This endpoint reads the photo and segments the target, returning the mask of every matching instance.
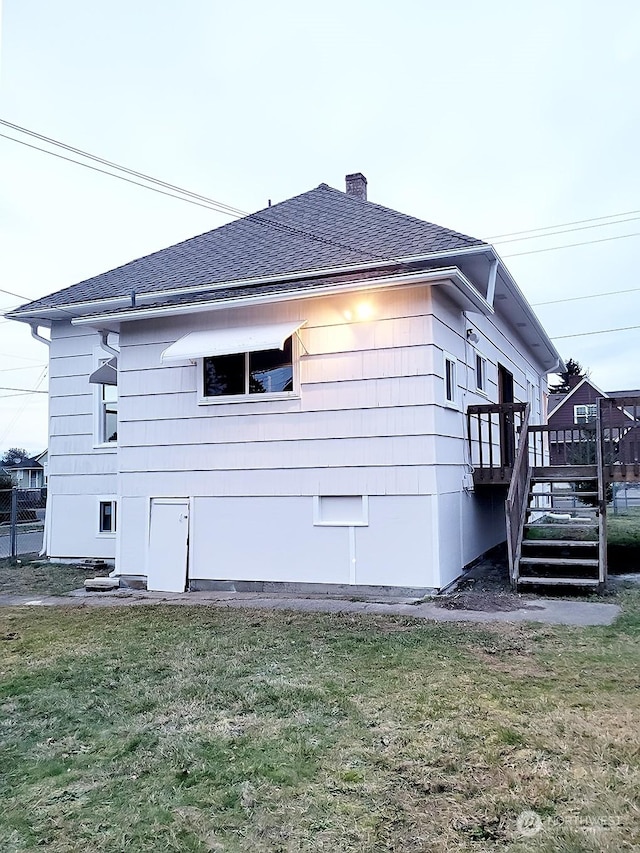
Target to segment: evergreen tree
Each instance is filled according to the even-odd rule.
[[[566,370],[559,374],[560,380],[554,385],[549,385],[548,392],[551,394],[565,394],[569,392],[573,386],[570,380],[571,377],[582,377],[586,374],[579,362],[570,358],[566,363]]]

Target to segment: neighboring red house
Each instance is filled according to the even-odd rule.
[[[587,376],[573,376],[568,378],[572,389],[565,394],[550,394],[548,406],[548,423],[552,430],[550,434],[550,465],[567,464],[593,463],[594,444],[591,440],[594,433],[599,398],[638,398],[638,408],[631,412],[621,408],[613,408],[609,420],[609,426],[613,429],[611,439],[615,444],[616,458],[621,452],[625,461],[638,461],[639,449],[637,412],[640,408],[640,390],[607,392],[602,391]]]

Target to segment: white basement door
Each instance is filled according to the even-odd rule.
[[[157,591],[184,592],[187,578],[188,536],[189,522],[189,501],[184,499],[154,498],[151,502],[151,511],[147,574],[147,589]]]

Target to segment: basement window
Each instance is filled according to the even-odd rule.
[[[116,524],[117,504],[115,500],[99,500],[99,533],[104,534],[114,534],[116,531]]]

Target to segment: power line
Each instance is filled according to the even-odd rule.
[[[578,337],[595,335],[640,329],[640,326],[636,325],[637,326],[624,327],[592,331],[551,337],[551,340],[558,340]]]
[[[574,228],[570,228],[562,230],[550,231],[547,233],[532,234],[527,236],[513,237],[502,240],[494,240],[493,243],[499,245],[512,242],[518,242],[526,240],[545,238],[565,234],[626,223],[640,219],[639,215],[617,220],[613,222],[609,222],[582,226]]]
[[[235,216],[244,216],[248,213],[238,208],[183,188],[133,169],[121,165],[78,148],[10,122],[6,120],[0,119],[0,124],[39,140],[102,164],[142,179],[146,181],[160,185],[168,189],[178,192],[182,195],[187,195],[205,202],[209,205],[215,205]],[[15,141],[20,142],[12,137],[4,137]]]
[[[502,256],[504,258],[509,258],[552,251],[569,248],[590,245],[622,239],[630,237],[640,236],[640,232],[632,232],[632,233],[582,242],[570,244],[565,244],[557,246],[511,254]]]
[[[23,299],[30,299],[30,298],[12,291],[4,289],[5,288],[0,288],[0,292],[1,292],[8,295],[14,296],[22,300]]]
[[[607,291],[599,293],[548,301],[536,303],[532,303],[532,307],[537,307],[562,303],[598,298],[602,297],[639,292],[640,288],[634,288],[630,289],[613,291]]]
[[[606,219],[612,219],[624,216],[633,216],[640,214],[640,210],[633,210],[599,217],[595,217],[552,225],[529,229],[497,235],[486,239],[489,241],[499,240],[503,238],[510,237],[558,228],[563,228],[575,225],[581,225],[585,223],[595,222]],[[606,224],[616,224],[614,223],[603,223]]]
[[[37,389],[28,389],[18,388],[12,387],[0,386],[0,390],[9,391],[13,391],[23,393],[41,393],[45,394],[49,392],[43,390],[41,391]]]
[[[0,369],[0,373],[1,373],[30,370],[34,370],[45,366],[45,364],[41,362],[32,365],[20,367],[8,368],[4,368]]]
[[[31,389],[28,393],[24,395],[24,399],[22,403],[0,437],[0,445],[3,443],[13,427],[25,411],[29,401],[33,399],[32,393],[48,393],[38,391],[48,372],[48,367],[45,367],[36,382],[35,389]]]
[[[0,133],[0,137],[14,142],[57,158],[112,177],[117,179],[175,199],[183,201],[211,210],[233,216],[238,215],[222,209],[209,203],[205,204],[195,199],[173,194],[157,187],[151,186],[104,169],[76,160],[27,142],[5,134]]]
[[[9,354],[9,353],[0,352],[0,357],[15,358],[15,359],[36,362],[41,365],[42,363],[41,359],[31,358],[33,357],[27,357],[19,355],[13,353]]]

